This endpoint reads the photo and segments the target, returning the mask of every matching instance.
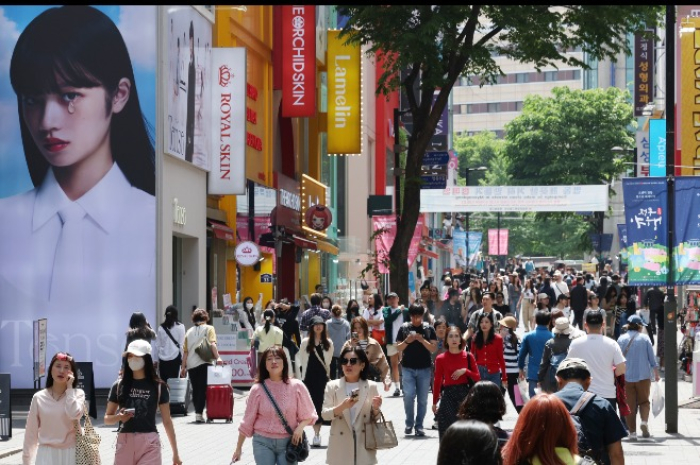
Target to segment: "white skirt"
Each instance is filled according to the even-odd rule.
[[[43,445],[39,445],[35,465],[76,465],[76,454],[75,447],[72,447],[64,449],[60,449]]]

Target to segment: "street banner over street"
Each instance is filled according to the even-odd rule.
[[[667,284],[668,262],[668,252],[667,235],[668,227],[666,207],[667,203],[667,182],[665,178],[624,178],[623,183],[623,191],[627,229],[627,236],[630,249],[628,281],[630,285],[648,286],[655,285],[663,285]]]
[[[390,272],[388,265],[390,261],[389,252],[395,239],[396,233],[396,217],[393,215],[385,215],[381,216],[373,216],[373,230],[376,232],[382,228],[386,231],[375,236],[375,248],[377,255],[377,266],[380,273],[384,274]],[[419,245],[422,238],[422,231],[424,219],[423,215],[419,215],[411,242],[409,248],[407,261],[410,268],[419,253]]]
[[[488,232],[489,255],[504,255],[504,256],[508,254],[508,246],[509,230],[502,228],[500,229],[489,229]]]
[[[550,212],[573,211],[606,211],[608,207],[608,185],[581,185],[579,186],[460,186],[448,187],[443,190],[421,190],[421,212],[432,213],[451,211],[452,212]]]
[[[674,254],[674,282],[679,285],[694,284],[700,284],[700,177],[677,177],[675,181],[675,242],[673,250]]]

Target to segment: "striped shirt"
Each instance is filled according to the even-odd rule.
[[[511,343],[511,337],[509,336],[504,339],[504,356],[506,367],[506,373],[519,373],[518,360],[518,354],[520,346],[520,341],[518,341],[517,346],[513,347]]]

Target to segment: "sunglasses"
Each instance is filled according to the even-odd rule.
[[[340,362],[341,365],[351,365],[353,366],[357,364],[358,362],[358,358],[354,357],[349,359],[345,358],[341,359]]]

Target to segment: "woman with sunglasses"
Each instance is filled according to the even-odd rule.
[[[77,371],[77,366],[71,354],[59,352],[53,356],[47,371],[46,388],[35,393],[32,399],[29,413],[27,417],[22,460],[23,465],[34,463],[38,465],[72,465],[76,463],[74,421],[80,419],[83,414],[85,395],[82,389],[74,389],[75,375]]]
[[[362,317],[357,317],[352,321],[351,334],[351,339],[345,342],[341,349],[350,346],[358,346],[363,349],[369,359],[368,379],[377,382],[383,382],[385,391],[389,391],[391,384],[391,380],[389,366],[387,359],[378,341],[368,335],[369,331],[367,321]]]
[[[350,463],[361,465],[372,465],[377,463],[376,450],[369,450],[365,448],[366,424],[379,415],[382,402],[382,398],[378,391],[377,384],[367,379],[368,375],[369,361],[366,353],[358,346],[345,346],[341,352],[340,361],[344,375],[337,380],[330,381],[326,386],[323,404],[322,418],[327,421],[331,421],[331,428],[326,463],[332,465],[344,465]]]

